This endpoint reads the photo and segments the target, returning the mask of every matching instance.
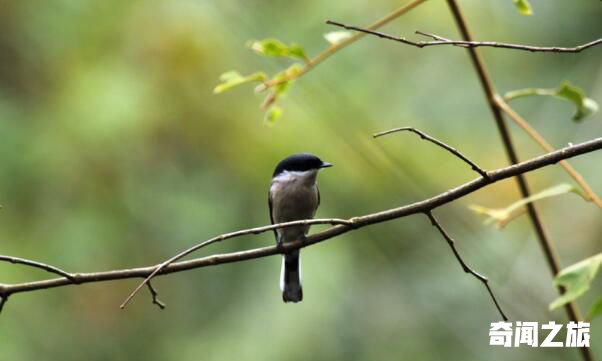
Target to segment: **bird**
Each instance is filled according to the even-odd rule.
[[[273,224],[313,218],[320,203],[320,195],[316,180],[319,171],[324,168],[333,167],[331,163],[325,162],[315,155],[307,153],[297,153],[289,156],[280,161],[275,168],[269,190],[268,199],[271,223]],[[296,303],[302,301],[303,297],[300,268],[299,249],[283,254],[280,278],[280,286],[283,301]],[[274,230],[277,245],[302,239],[307,235],[310,227],[305,225],[283,228]]]

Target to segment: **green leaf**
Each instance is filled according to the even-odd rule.
[[[596,317],[600,315],[602,315],[602,298],[599,298],[590,308],[588,314],[588,320],[591,320]]]
[[[294,82],[294,80],[301,71],[303,67],[300,64],[296,63],[283,71],[276,74],[272,79],[276,84],[274,88],[275,97],[278,98],[284,96]]]
[[[290,47],[289,48],[289,56],[295,58],[301,59],[305,61],[307,58],[306,54],[304,50],[300,45],[296,43],[292,43]]]
[[[566,292],[551,303],[548,309],[552,310],[572,301],[578,298],[588,290],[602,262],[602,253],[598,254],[585,259],[562,270],[555,278],[554,283],[557,286],[565,286]]]
[[[214,94],[219,94],[229,90],[235,87],[246,83],[255,81],[262,82],[267,80],[267,75],[262,72],[257,72],[247,76],[243,76],[236,71],[231,71],[224,73],[220,76],[221,84],[217,85],[214,89]]]
[[[518,98],[528,96],[554,96],[571,102],[576,106],[576,111],[572,117],[573,120],[577,122],[598,111],[599,107],[595,100],[586,97],[582,89],[571,84],[567,81],[563,81],[558,88],[528,88],[507,92],[504,97],[508,101]]]
[[[293,43],[289,46],[277,39],[269,38],[262,40],[249,42],[248,46],[253,50],[259,54],[270,57],[288,57],[300,59],[306,61],[308,60],[304,50],[299,44]]]
[[[520,14],[525,16],[529,16],[533,15],[532,7],[531,6],[528,0],[512,0]]]
[[[272,105],[272,106],[268,108],[265,114],[264,121],[269,124],[273,124],[274,123],[281,117],[283,113],[283,109],[277,105]]]
[[[592,99],[586,98],[583,92],[580,88],[573,86],[568,82],[564,81],[561,85],[556,94],[557,97],[563,98],[570,101],[574,103],[576,107],[576,112],[572,118],[575,121],[579,121],[598,110],[598,106],[596,102]]]
[[[324,34],[324,38],[332,45],[336,45],[349,38],[353,35],[351,33],[347,31],[335,31]]]
[[[580,190],[569,184],[564,183],[545,189],[537,193],[513,203],[504,208],[497,209],[489,208],[478,205],[470,205],[468,208],[476,213],[484,215],[488,217],[485,221],[485,224],[489,224],[493,222],[496,222],[497,227],[500,228],[513,218],[517,212],[521,210],[523,206],[531,202],[572,192],[578,194],[583,197],[584,196]]]

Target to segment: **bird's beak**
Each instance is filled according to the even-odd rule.
[[[333,164],[326,162],[322,162],[322,166],[321,164],[320,168],[325,168],[332,167],[333,165]]]

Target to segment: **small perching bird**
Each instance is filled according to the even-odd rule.
[[[316,181],[318,171],[323,168],[332,167],[330,163],[324,162],[316,156],[308,153],[293,154],[279,162],[274,171],[269,192],[269,202],[270,216],[272,224],[313,218],[320,203],[320,196]],[[280,280],[283,302],[300,302],[303,297],[300,269],[299,250],[294,250],[283,256]],[[275,230],[277,244],[295,241],[304,238],[309,230],[310,226],[296,226]]]

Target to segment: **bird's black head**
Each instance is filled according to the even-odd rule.
[[[288,157],[279,162],[274,171],[273,176],[274,177],[286,171],[292,172],[295,171],[300,172],[312,170],[317,170],[323,168],[331,167],[333,165],[327,162],[324,162],[316,156],[308,153],[298,153],[300,154],[295,154]]]

